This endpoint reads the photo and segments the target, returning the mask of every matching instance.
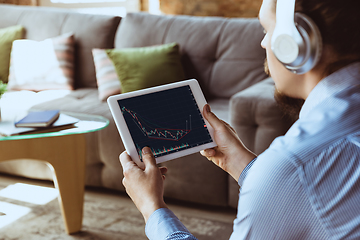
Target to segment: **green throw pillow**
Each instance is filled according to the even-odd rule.
[[[6,83],[8,82],[9,69],[10,63],[10,57],[12,46],[13,41],[23,38],[24,30],[25,29],[21,26],[18,25],[9,27],[1,29],[0,30],[0,80],[1,80]]]
[[[184,80],[184,72],[180,60],[179,45],[176,43],[172,43],[163,45],[137,48],[112,49],[106,51],[110,59],[112,60],[121,83],[121,88],[123,93],[142,89],[175,82],[180,80]]]

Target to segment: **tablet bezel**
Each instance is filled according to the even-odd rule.
[[[119,132],[123,143],[127,152],[135,163],[140,167],[144,167],[144,165],[141,161],[137,151],[136,147],[118,103],[118,100],[120,100],[134,97],[147,94],[180,87],[185,86],[189,86],[191,90],[199,109],[206,124],[207,129],[211,136],[212,142],[175,152],[162,156],[156,157],[156,164],[160,163],[195,153],[205,149],[212,148],[217,146],[214,140],[214,130],[208,122],[203,115],[203,108],[207,102],[206,101],[199,84],[196,79],[192,79],[183,81],[159,86],[121,94],[110,96],[107,100],[109,106]]]

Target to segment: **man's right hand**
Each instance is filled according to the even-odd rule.
[[[215,114],[211,112],[209,104],[205,105],[203,110],[203,114],[205,118],[214,129],[214,139],[218,146],[214,148],[203,150],[200,153],[228,173],[229,173],[237,182],[244,168],[257,156],[246,148],[237,135],[234,129],[230,125],[223,121],[217,118]]]

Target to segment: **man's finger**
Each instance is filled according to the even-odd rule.
[[[166,174],[168,170],[167,167],[160,167],[159,169],[162,175]]]
[[[130,156],[128,155],[126,151],[125,151],[121,153],[119,157],[120,162],[123,168],[129,163],[131,163],[131,162],[135,164],[132,160]]]
[[[224,126],[223,122],[213,113],[211,112],[210,105],[208,104],[206,104],[203,109],[203,114],[205,118],[215,130],[219,128]]]
[[[201,150],[200,153],[202,156],[207,157],[211,157],[215,156],[216,152],[213,148],[211,148],[209,149]]]
[[[119,156],[120,162],[121,164],[123,169],[123,173],[125,178],[135,171],[141,170],[140,169],[137,165],[126,152],[124,152]],[[124,185],[124,181],[123,179],[123,183]]]
[[[142,159],[145,165],[145,169],[150,166],[156,166],[156,161],[154,156],[150,148],[148,147],[144,147],[142,150]]]

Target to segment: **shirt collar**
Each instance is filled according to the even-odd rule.
[[[356,62],[347,66],[328,76],[319,82],[311,92],[305,102],[300,112],[300,119],[304,117],[314,108],[320,103],[327,98],[331,97],[349,87],[360,84],[360,62]]]

